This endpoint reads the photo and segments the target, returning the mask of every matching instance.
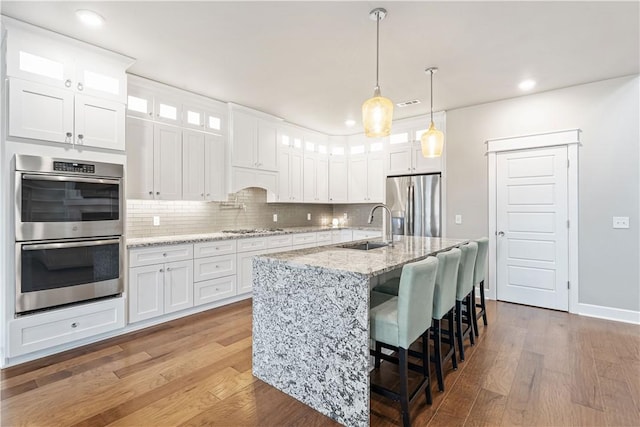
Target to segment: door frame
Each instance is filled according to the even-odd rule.
[[[578,265],[579,260],[578,245],[578,149],[580,145],[580,129],[566,130],[495,139],[485,141],[488,161],[488,200],[489,236],[488,287],[486,294],[488,299],[497,299],[497,284],[496,280],[497,260],[497,227],[496,223],[497,215],[497,199],[496,195],[497,177],[497,153],[504,152],[526,150],[545,147],[566,146],[568,159],[568,178],[567,187],[569,228],[568,229],[568,246],[569,256],[568,263],[569,295],[569,313],[578,313],[579,282]]]

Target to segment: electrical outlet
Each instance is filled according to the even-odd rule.
[[[307,213],[307,220],[310,221],[311,219],[311,213]]]
[[[455,224],[462,224],[462,216],[458,214],[459,215],[455,215]]]
[[[345,213],[343,213],[343,219],[346,221],[348,219],[348,215],[345,211]]]
[[[160,224],[160,216],[153,216],[153,226],[159,226]]]
[[[278,215],[274,213],[273,216],[273,222],[277,222],[278,220]]]
[[[613,228],[616,229],[628,229],[629,227],[629,217],[613,217]]]

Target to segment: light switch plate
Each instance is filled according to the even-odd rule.
[[[153,226],[159,226],[160,224],[160,217],[158,216],[153,216]]]
[[[274,213],[273,216],[273,222],[277,222],[278,220],[278,215]]]
[[[455,224],[462,224],[462,216],[460,215],[455,215]]]
[[[629,217],[613,217],[613,228],[616,229],[628,229],[629,227]]]

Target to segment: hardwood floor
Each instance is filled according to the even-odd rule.
[[[1,425],[80,426],[116,425],[121,426],[217,425],[228,426],[329,426],[337,423],[251,376],[251,302],[244,301],[232,305],[4,370],[1,375]],[[466,359],[454,373],[449,367],[445,380],[446,392],[438,393],[436,381],[432,381],[434,401],[430,407],[421,397],[412,405],[412,425],[417,426],[533,425],[546,426],[640,426],[640,327],[524,306],[488,301],[489,327],[480,326],[480,337],[475,347],[465,347]],[[398,405],[372,394],[371,426],[398,425],[400,421]],[[391,364],[384,364],[371,378],[392,386],[397,377]]]

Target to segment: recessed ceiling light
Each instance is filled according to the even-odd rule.
[[[100,15],[93,11],[84,9],[82,10],[77,10],[76,15],[81,22],[86,26],[96,28],[101,27],[104,23],[104,18]]]
[[[356,121],[351,119],[345,121],[345,125],[348,127],[353,127],[356,123]]]
[[[532,89],[535,87],[536,83],[534,80],[528,79],[523,81],[519,84],[519,88],[524,91],[527,91]]]

